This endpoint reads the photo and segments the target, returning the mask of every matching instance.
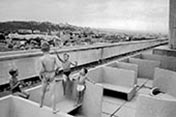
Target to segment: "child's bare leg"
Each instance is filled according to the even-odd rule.
[[[54,115],[56,112],[56,103],[55,94],[52,94],[51,98],[52,102],[52,107]]]
[[[22,91],[22,94],[26,97],[24,98],[28,99],[30,95],[29,94],[28,92]]]
[[[63,83],[63,92],[65,96],[66,93],[66,89],[67,77],[66,75],[63,75],[63,79],[64,79],[62,83]]]
[[[45,97],[47,86],[47,85],[48,84],[44,83],[42,85],[42,93],[40,103],[40,107],[43,107],[43,102]]]
[[[56,114],[56,94],[55,96],[56,90],[56,86],[55,88],[56,84],[55,81],[51,83],[50,86],[50,90],[51,100],[52,104],[53,114]]]
[[[78,91],[78,94],[75,106],[79,105],[81,100],[81,93],[82,92]]]
[[[83,90],[81,93],[79,105],[80,104],[83,102],[84,92]]]
[[[16,96],[18,96],[23,98],[27,98],[27,96],[21,92],[17,92],[13,94]]]

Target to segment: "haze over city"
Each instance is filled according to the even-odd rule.
[[[168,0],[0,0],[0,14],[1,14],[0,18],[0,22],[17,20],[24,21],[49,21],[55,23],[67,23],[79,26],[83,26],[97,28],[106,28],[124,30],[138,31],[151,32],[166,32],[167,34],[168,28],[168,23],[169,5]]]

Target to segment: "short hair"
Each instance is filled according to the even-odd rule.
[[[83,68],[83,69],[86,75],[88,73],[88,69],[87,68]]]
[[[9,70],[9,74],[12,76],[19,71],[17,70],[19,69],[13,69],[13,68]]]
[[[62,54],[65,56],[66,54],[69,58],[69,54],[67,53]]]
[[[43,42],[41,46],[41,50],[44,52],[49,52],[50,50],[50,46],[48,42]]]

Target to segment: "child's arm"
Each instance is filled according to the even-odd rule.
[[[95,84],[97,83],[92,80],[86,77],[86,80],[94,84]]]
[[[10,83],[10,88],[13,89],[19,86],[20,84],[19,80],[14,86],[11,79],[10,82],[9,85]]]
[[[78,64],[78,62],[76,60],[75,63],[70,62],[72,66],[76,67]]]
[[[63,63],[64,62],[57,53],[55,50],[55,52],[56,53],[58,60],[59,58],[59,62],[60,61]]]
[[[79,79],[79,75],[77,74],[72,76],[72,80],[78,80]]]

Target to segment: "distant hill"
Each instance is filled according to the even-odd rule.
[[[54,31],[65,30],[69,30],[73,31],[78,29],[78,27],[72,25],[66,24],[55,24],[48,22],[43,22],[27,21],[10,21],[8,22],[0,22],[0,32],[15,32],[19,30],[20,29],[25,29],[34,31],[35,30],[40,30],[41,32]]]

